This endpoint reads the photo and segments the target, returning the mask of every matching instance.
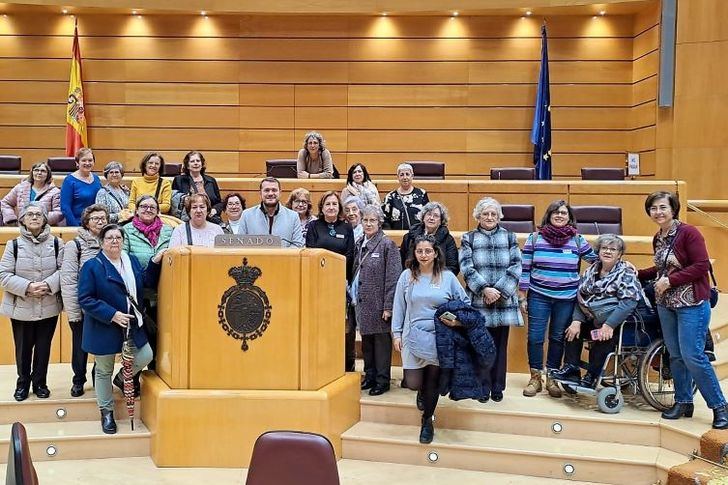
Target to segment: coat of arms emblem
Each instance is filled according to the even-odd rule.
[[[260,287],[254,285],[255,280],[263,274],[259,267],[252,267],[248,265],[248,259],[244,257],[242,266],[229,268],[228,275],[234,279],[237,284],[227,289],[222,296],[218,309],[218,315],[219,323],[224,331],[230,336],[237,340],[242,340],[241,349],[246,352],[249,348],[248,342],[261,337],[269,325],[272,307],[266,294]]]

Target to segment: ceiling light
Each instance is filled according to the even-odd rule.
[[[381,16],[386,17],[388,15],[387,12],[383,12],[382,11]]]
[[[601,10],[599,13],[600,16],[604,16],[606,13],[606,11],[605,10]]]
[[[199,13],[203,16],[207,16],[207,12],[203,10],[204,11],[202,11]]]
[[[68,13],[68,10],[64,8],[63,10],[62,8],[62,14],[64,14],[64,15]]]
[[[453,17],[457,17],[459,14],[459,12],[458,11],[454,11],[452,14]]]
[[[134,16],[138,15],[138,14],[137,10],[132,10],[132,15],[136,15]]]
[[[532,11],[529,10],[525,12],[526,16],[530,16],[532,15]]]

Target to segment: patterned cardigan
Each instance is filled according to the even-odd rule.
[[[488,327],[507,326],[521,326],[525,323],[519,309],[518,294],[518,283],[522,272],[521,254],[515,234],[497,225],[495,229],[488,231],[478,228],[463,235],[459,255],[460,266],[466,285],[466,291],[474,307],[484,316]],[[501,292],[501,298],[493,304],[486,305],[483,298],[483,289],[490,286]]]

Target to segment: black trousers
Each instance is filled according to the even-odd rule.
[[[440,366],[428,365],[426,367],[418,369],[405,369],[403,371],[406,382],[405,386],[410,389],[420,391],[424,406],[423,418],[428,419],[433,416],[439,397],[439,392]]]
[[[504,392],[506,385],[507,364],[508,350],[509,326],[501,326],[497,327],[491,327],[487,328],[493,339],[496,350],[496,360],[487,377],[487,388],[492,392]]]
[[[609,353],[615,350],[619,329],[615,329],[611,339],[604,341],[593,341],[589,355],[589,360],[587,372],[596,378],[599,375]],[[565,340],[565,344],[564,363],[579,366],[581,361],[581,356],[584,340],[591,340],[590,332],[596,328],[592,321],[582,323],[580,334],[570,342]]]
[[[148,341],[153,353],[154,359],[146,366],[150,370],[155,370],[156,366],[157,344],[157,333],[151,331],[145,324],[143,328],[147,337]],[[144,308],[148,316],[153,320],[158,323],[157,316],[158,305],[152,305],[148,299],[144,299],[143,302]]]
[[[356,337],[356,324],[355,311],[353,306],[347,304],[347,316],[345,330],[345,372],[355,372],[355,367],[356,351],[355,347],[356,343],[355,341]]]
[[[390,332],[362,335],[362,347],[364,362],[365,381],[376,383],[376,385],[389,387],[391,375],[392,347],[392,340]]]
[[[23,321],[11,319],[15,348],[16,361],[18,377],[17,382],[17,388],[29,388],[32,382],[34,388],[47,386],[47,374],[50,356],[51,344],[57,323],[58,315],[37,321]]]
[[[78,384],[82,385],[87,381],[86,376],[88,357],[88,353],[82,350],[83,321],[79,321],[75,322],[69,322],[72,334],[72,349],[71,364],[74,375],[72,380],[73,384]]]

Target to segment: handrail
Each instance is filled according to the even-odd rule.
[[[701,209],[696,203],[700,204],[707,208],[716,208],[723,209],[728,212],[728,201],[722,201],[716,200],[714,201],[688,201],[687,205],[690,210],[694,211],[707,218],[720,227],[728,230],[728,225],[719,219]],[[719,210],[716,212],[724,212]],[[711,204],[705,204],[706,202]],[[714,205],[711,203],[717,203]]]

